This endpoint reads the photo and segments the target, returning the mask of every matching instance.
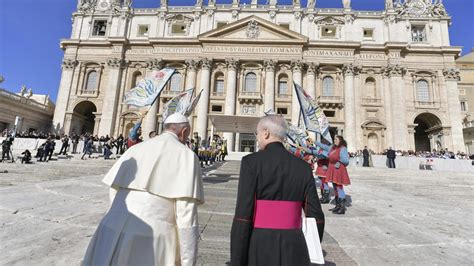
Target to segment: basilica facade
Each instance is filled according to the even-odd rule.
[[[154,70],[166,67],[177,69],[160,97],[150,109],[143,122],[144,135],[159,128],[164,103],[184,90],[191,88],[203,91],[198,106],[190,119],[193,129],[203,140],[212,134],[219,134],[228,140],[230,150],[240,151],[255,144],[254,136],[238,124],[229,132],[216,132],[213,117],[239,117],[239,121],[251,120],[271,109],[296,124],[299,116],[299,105],[292,83],[300,84],[319,104],[330,121],[332,134],[342,134],[347,140],[350,152],[367,146],[378,153],[389,147],[402,150],[428,150],[444,148],[455,151],[464,151],[461,111],[458,89],[459,72],[454,61],[462,49],[450,45],[449,30],[450,19],[441,1],[421,0],[385,1],[385,9],[378,11],[364,11],[352,9],[350,0],[342,0],[343,8],[319,8],[316,0],[309,0],[305,8],[296,0],[290,5],[279,5],[275,0],[271,0],[264,5],[253,0],[247,5],[235,0],[230,4],[221,4],[211,0],[206,6],[199,0],[192,6],[168,6],[167,0],[161,0],[160,6],[155,8],[133,8],[132,0],[79,0],[77,11],[72,15],[72,33],[70,38],[60,41],[64,54],[61,80],[54,118],[55,127],[67,134],[88,132],[97,135],[124,136],[139,118],[141,110],[122,104],[124,94]]]

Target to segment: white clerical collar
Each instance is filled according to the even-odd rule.
[[[173,132],[169,131],[165,131],[162,133],[167,134],[168,134],[172,136],[178,140],[179,142],[179,139],[177,135]]]

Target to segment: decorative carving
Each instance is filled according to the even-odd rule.
[[[315,63],[309,62],[311,63],[307,63],[306,66],[307,66],[306,71],[307,74],[311,74],[315,75],[317,71],[317,65]]]
[[[77,60],[69,59],[65,59],[67,58],[63,59],[62,64],[62,68],[65,69],[73,69],[78,63],[78,61]]]
[[[187,59],[189,60],[185,60],[185,64],[186,64],[188,72],[189,71],[197,71],[197,69],[199,65],[199,61],[198,61],[191,59]]]
[[[239,12],[238,10],[233,10],[232,13],[232,17],[234,20],[238,18]]]
[[[237,70],[237,69],[239,66],[239,61],[236,59],[231,58],[227,58],[226,60],[225,58],[225,62],[227,69],[232,70]]]
[[[204,58],[203,57],[200,61],[201,65],[201,68],[204,69],[210,70],[212,67],[212,59]]]
[[[275,10],[271,10],[269,13],[270,18],[273,19],[275,18],[277,13],[276,12]]]
[[[346,14],[344,17],[345,22],[349,24],[353,23],[353,22],[355,19],[354,15],[350,14]]]
[[[448,16],[442,0],[405,0],[403,3],[399,0],[395,4],[395,10],[399,17],[405,15],[415,17],[426,16],[424,17],[443,16]]]
[[[388,15],[383,18],[384,23],[387,24],[392,24],[396,22],[396,16],[392,14],[390,15]]]
[[[299,20],[300,18],[301,20],[302,14],[302,12],[296,12],[294,13],[295,19]]]
[[[164,61],[161,59],[154,59],[147,61],[147,65],[148,69],[153,70],[159,70],[163,68],[164,66]]]
[[[303,69],[304,63],[299,59],[295,60],[292,60],[291,63],[291,67],[293,72],[301,72]]]
[[[248,24],[247,30],[246,32],[246,36],[251,39],[255,39],[259,37],[260,31],[257,21],[253,20],[251,20]]]
[[[117,58],[109,58],[107,61],[107,63],[108,67],[113,68],[120,68],[124,66],[125,62],[123,59]]]
[[[194,14],[194,20],[197,21],[199,20],[201,16],[201,12],[199,11],[195,11]]]
[[[315,22],[316,24],[321,25],[340,25],[345,24],[345,21],[337,18],[331,17],[320,17],[315,20]]]
[[[213,9],[209,9],[208,11],[207,9],[207,14],[210,18],[211,17],[213,16],[215,11]]]
[[[406,72],[406,68],[403,67],[398,64],[389,64],[384,69],[383,67],[382,72],[385,76],[389,77],[396,76],[403,76]]]
[[[342,70],[343,70],[344,75],[355,75],[359,72],[360,68],[352,63],[351,63],[343,66]]]
[[[315,18],[314,14],[309,14],[310,15],[307,15],[308,20],[311,24],[313,22]]]
[[[450,68],[448,69],[444,69],[443,71],[443,75],[444,75],[446,80],[449,81],[460,81],[460,73],[459,69],[454,68]]]
[[[266,71],[275,71],[276,61],[272,59],[267,59],[265,60],[264,61],[264,67]]]
[[[80,0],[78,3],[78,5],[77,10],[82,13],[86,13],[93,12],[95,9],[97,5],[97,0]]]

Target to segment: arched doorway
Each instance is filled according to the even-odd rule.
[[[73,108],[73,113],[71,123],[71,133],[82,134],[94,134],[95,117],[94,113],[98,111],[95,104],[89,101],[83,101],[76,105],[74,109]]]
[[[416,125],[415,130],[414,136],[415,140],[415,151],[430,151],[433,149],[440,149],[443,143],[442,136],[442,124],[440,119],[436,115],[429,113],[422,113],[415,118],[414,123]]]

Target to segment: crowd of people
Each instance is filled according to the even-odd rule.
[[[406,151],[398,150],[394,150],[397,157],[411,157],[432,158],[449,159],[470,160],[474,160],[474,155],[469,155],[463,152],[458,151],[457,153],[447,150],[449,149],[445,149],[437,150],[435,149],[431,151],[414,151],[410,150]],[[386,156],[389,150],[390,149],[386,149],[382,152],[375,152],[371,149],[367,149],[370,155],[382,155]],[[359,150],[354,153],[350,153],[350,157],[358,157],[363,156],[363,150]]]

